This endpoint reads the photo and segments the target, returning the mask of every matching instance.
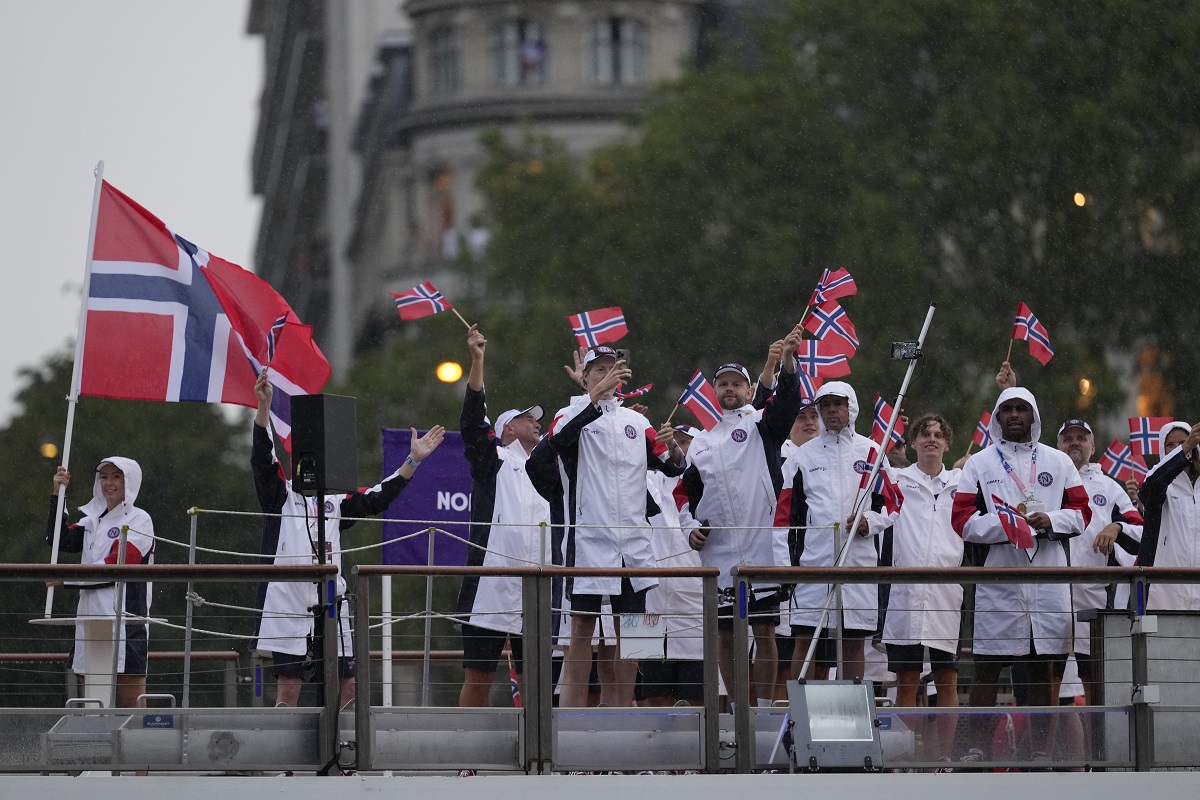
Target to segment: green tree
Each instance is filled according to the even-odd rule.
[[[1076,6],[1062,4],[885,0],[867,5],[795,0],[760,25],[738,51],[660,91],[639,122],[637,140],[603,149],[579,165],[555,141],[530,133],[518,141],[487,136],[488,161],[479,178],[494,234],[484,271],[492,296],[504,298],[482,321],[509,363],[498,363],[491,387],[520,396],[533,386],[563,386],[558,369],[570,345],[562,315],[610,304],[622,305],[630,322],[635,381],[656,380],[651,416],[663,418],[691,372],[733,358],[754,365],[798,317],[822,268],[846,265],[858,280],[859,296],[843,301],[863,340],[851,378],[866,406],[872,392],[894,393],[902,369],[886,360],[889,341],[914,337],[930,300],[938,311],[908,408],[948,410],[964,432],[996,395],[991,378],[1005,353],[1017,302],[1026,301],[1050,328],[1057,355],[1045,370],[1014,347],[1020,378],[1038,393],[1045,418],[1112,413],[1137,390],[1120,378],[1140,346],[1160,347],[1170,388],[1181,399],[1196,390],[1197,356],[1179,345],[1195,327],[1197,310],[1176,301],[1180,288],[1196,282],[1200,134],[1197,62],[1200,10],[1181,0]],[[1099,388],[1094,398],[1079,397],[1081,376]]]

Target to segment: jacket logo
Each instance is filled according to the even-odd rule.
[[[637,438],[637,434],[636,429],[631,425],[626,425],[624,429],[624,433],[627,438],[632,440]]]
[[[107,537],[110,539],[116,539],[119,537],[120,529],[117,527],[111,527],[107,532]]]
[[[1004,483],[1004,479],[1000,479],[990,479],[986,481],[986,485],[995,485]]]
[[[324,510],[326,514],[333,513],[334,509],[334,503],[330,500],[326,500],[324,504]]]
[[[871,471],[870,465],[864,460],[859,460],[855,461],[853,467],[856,472],[860,474],[865,474]]]
[[[1052,486],[1054,480],[1052,475],[1048,472],[1043,472],[1038,475],[1037,479],[1039,484],[1044,487]]]
[[[739,443],[746,441],[748,435],[746,431],[742,429],[736,429],[731,432],[732,440]]]
[[[1102,494],[1095,494],[1092,499],[1093,503],[1098,506],[1105,506],[1107,503],[1107,497]]]

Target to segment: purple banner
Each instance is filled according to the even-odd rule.
[[[420,464],[410,483],[385,513],[389,519],[430,520],[426,524],[385,522],[382,534],[384,542],[382,563],[392,565],[428,564],[428,533],[404,539],[397,542],[390,541],[434,526],[464,539],[468,537],[468,526],[462,523],[469,521],[472,483],[460,433],[447,431],[441,446]],[[410,451],[410,430],[384,429],[383,434],[384,475],[389,475],[401,466]],[[440,565],[465,565],[467,548],[465,542],[445,535],[435,535],[434,563]]]

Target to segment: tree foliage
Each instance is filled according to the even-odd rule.
[[[886,360],[890,340],[914,338],[930,301],[939,306],[907,408],[944,410],[966,431],[995,395],[992,375],[1006,353],[1016,304],[1025,300],[1049,328],[1058,355],[1044,370],[1016,344],[1013,361],[1050,420],[1080,413],[1113,419],[1132,410],[1134,357],[1149,345],[1174,397],[1186,398],[1195,388],[1197,356],[1181,344],[1197,323],[1195,307],[1175,301],[1181,287],[1195,283],[1200,162],[1199,8],[1182,0],[1091,5],[890,0],[864,6],[825,0],[795,0],[757,26],[751,38],[705,69],[658,91],[633,140],[602,149],[581,165],[568,157],[562,144],[530,132],[515,142],[493,132],[485,141],[489,159],[479,178],[494,236],[485,266],[490,296],[507,298],[483,320],[503,359],[488,382],[518,400],[537,387],[562,386],[559,369],[571,344],[564,314],[621,304],[629,320],[636,383],[656,380],[651,415],[665,417],[691,371],[734,359],[756,366],[770,344],[796,322],[823,267],[847,266],[857,279],[860,295],[844,301],[863,341],[850,379],[866,402],[874,391],[894,394],[902,367]],[[1079,395],[1083,376],[1099,390],[1090,398]]]

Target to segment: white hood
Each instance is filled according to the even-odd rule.
[[[855,390],[847,383],[840,381],[831,381],[823,384],[814,395],[813,403],[819,406],[820,399],[827,396],[833,396],[846,398],[848,402],[849,420],[847,430],[854,431],[856,421],[859,411],[859,406]],[[820,429],[823,434],[826,430],[823,419],[818,414]]]
[[[93,489],[93,498],[85,505],[80,507],[80,511],[87,517],[98,517],[107,510],[107,502],[104,497],[100,486],[99,467],[106,463],[111,464],[119,469],[123,473],[125,481],[125,498],[122,505],[126,508],[132,508],[136,501],[142,479],[142,472],[138,463],[132,459],[118,456],[103,458],[97,465]]]
[[[1186,433],[1190,433],[1191,425],[1183,421],[1175,420],[1163,426],[1158,433],[1158,440],[1160,457],[1166,459],[1166,440],[1168,433],[1172,430],[1177,429],[1182,430]]]
[[[1039,409],[1032,393],[1023,387],[1011,387],[1003,391],[999,396],[994,407],[989,425],[989,430],[993,443],[999,443],[1004,437],[997,414],[998,408],[1006,401],[1013,398],[1022,399],[1029,403],[1033,411],[1033,422],[1031,428],[1031,442],[1036,443],[1040,441],[1042,426]]]

